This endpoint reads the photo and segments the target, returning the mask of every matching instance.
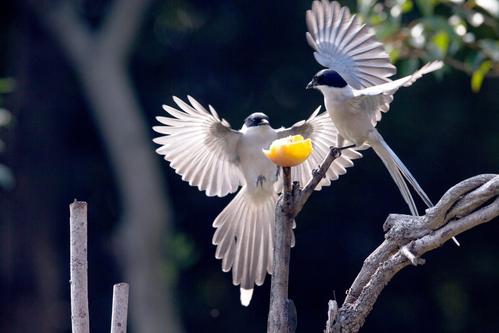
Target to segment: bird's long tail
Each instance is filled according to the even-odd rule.
[[[412,215],[417,216],[419,215],[413,198],[405,181],[406,180],[410,183],[415,191],[421,198],[428,207],[433,207],[434,205],[413,176],[402,162],[384,140],[380,134],[375,129],[370,136],[368,142],[386,166],[389,172],[399,189],[404,199],[408,205]],[[461,246],[456,238],[452,236],[452,239],[457,246]]]
[[[225,273],[232,269],[233,284],[240,285],[242,305],[248,306],[252,296],[254,285],[262,285],[267,272],[270,274],[272,270],[273,242],[273,233],[275,210],[277,195],[273,193],[263,196],[253,197],[244,186],[214,221],[213,227],[217,228],[213,238],[213,244],[217,246],[215,258],[222,259],[222,269]]]
[[[408,205],[412,215],[419,215],[413,198],[407,185],[406,180],[411,184],[415,191],[421,198],[428,207],[432,207],[434,205],[413,176],[402,162],[384,140],[380,134],[375,129],[370,136],[368,142],[383,162],[399,189],[405,201]]]

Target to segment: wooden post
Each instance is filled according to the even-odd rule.
[[[112,315],[111,326],[111,333],[126,333],[127,329],[127,316],[128,306],[129,284],[125,283],[114,284],[113,293]]]
[[[89,333],[88,287],[88,279],[87,274],[88,270],[87,253],[87,202],[75,201],[70,205],[70,277],[71,309],[72,333]]]

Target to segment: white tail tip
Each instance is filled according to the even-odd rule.
[[[452,237],[452,239],[457,246],[460,246],[460,244],[458,240],[457,241],[456,237]]]
[[[246,307],[249,306],[252,297],[253,291],[253,289],[248,289],[240,288],[240,300],[242,305]]]

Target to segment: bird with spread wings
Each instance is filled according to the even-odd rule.
[[[378,41],[367,25],[363,24],[356,15],[351,15],[348,8],[327,0],[313,2],[311,10],[306,11],[306,21],[308,29],[306,39],[314,51],[314,56],[318,63],[326,68],[316,73],[306,88],[316,88],[323,94],[325,107],[338,131],[335,144],[339,147],[353,143],[360,149],[373,148],[388,170],[413,215],[418,215],[418,210],[407,183],[408,182],[429,208],[434,205],[411,173],[385,141],[376,128],[378,122],[384,113],[388,111],[394,95],[400,87],[408,87],[425,74],[438,70],[444,65],[440,60],[428,63],[411,75],[393,81],[389,78],[396,73],[396,68],[392,65],[383,45]]]
[[[186,182],[211,196],[223,197],[240,189],[238,193],[216,218],[212,225],[216,228],[212,243],[217,246],[215,257],[222,260],[222,269],[225,273],[232,269],[233,285],[240,285],[242,305],[249,305],[254,286],[263,284],[266,274],[272,272],[273,247],[273,230],[276,202],[279,190],[279,168],[264,156],[262,149],[267,149],[274,140],[292,135],[300,135],[313,141],[313,151],[306,161],[292,169],[292,178],[304,185],[312,175],[312,170],[318,166],[337,140],[337,131],[326,112],[319,114],[320,107],[315,110],[308,119],[299,122],[289,128],[274,129],[270,126],[268,118],[264,113],[254,113],[246,118],[241,130],[234,130],[227,121],[220,117],[211,105],[207,109],[189,95],[187,103],[177,97],[173,98],[178,108],[164,105],[164,109],[170,117],[156,117],[162,125],[153,127],[155,131],[163,135],[153,140],[162,146],[156,150]],[[329,185],[353,165],[353,160],[363,156],[354,149],[346,149],[339,158],[335,160],[317,189]]]

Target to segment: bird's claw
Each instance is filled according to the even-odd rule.
[[[263,184],[266,180],[267,179],[263,176],[258,176],[256,183],[257,187],[259,187],[257,186],[263,187]]]

